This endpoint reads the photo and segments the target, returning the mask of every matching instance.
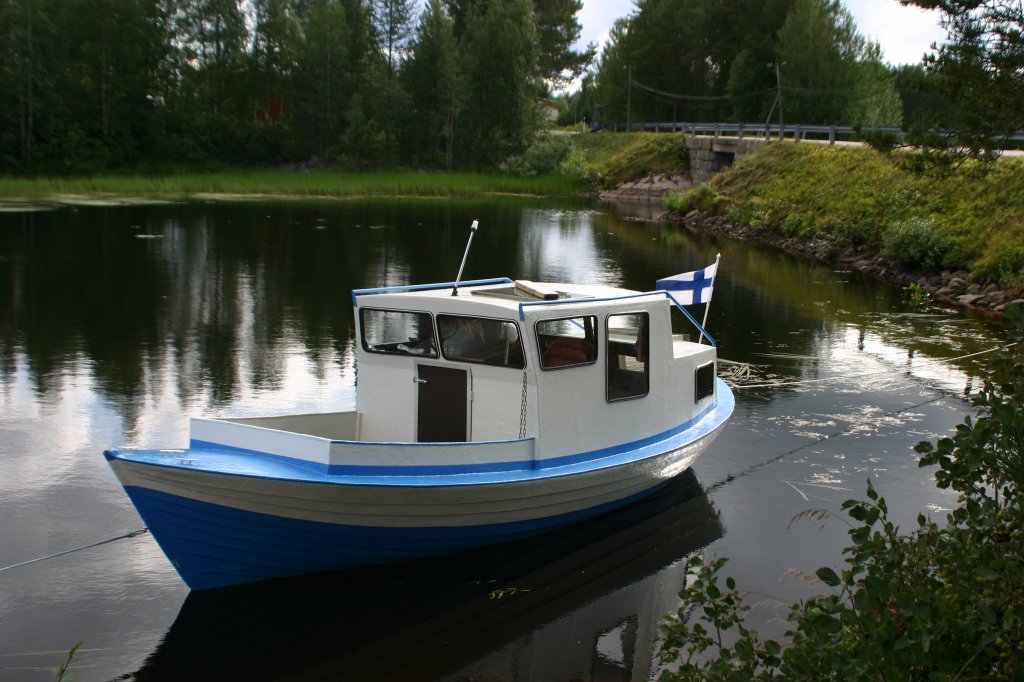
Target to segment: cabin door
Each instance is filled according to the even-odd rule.
[[[417,442],[466,442],[468,438],[468,388],[469,374],[467,370],[421,364],[417,368]]]

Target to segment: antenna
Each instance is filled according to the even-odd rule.
[[[471,232],[469,238],[454,286],[452,292],[451,296],[457,296],[459,283],[461,279],[464,267],[465,266],[474,236],[478,228],[478,220],[473,220],[471,227]]]

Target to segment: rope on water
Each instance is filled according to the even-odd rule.
[[[115,542],[120,540],[133,538],[144,534],[148,532],[148,528],[143,528],[121,535],[86,545],[65,550],[44,556],[2,567],[0,567],[0,572],[40,562],[80,551]]]
[[[826,378],[789,381],[771,381],[762,383],[744,384],[729,380],[730,376],[723,377],[733,390],[757,388],[769,388],[810,384],[835,381],[839,379],[850,379],[883,374],[888,374],[892,372],[891,368],[855,374],[831,376]],[[1008,349],[1017,344],[1015,343],[999,346],[985,350],[957,357],[945,359],[935,359],[934,361],[940,363],[952,363]],[[732,375],[750,376],[749,364],[746,371],[733,372]],[[739,365],[743,363],[729,363]]]
[[[853,432],[861,426],[858,422],[834,432],[821,436],[816,439],[747,467],[735,474],[728,474],[725,478],[705,487],[705,493],[710,492],[726,485],[737,478],[751,474],[765,466],[775,463],[803,450],[819,445],[824,442]],[[946,396],[939,395],[914,405],[903,407],[885,414],[884,417],[892,417],[943,400]]]

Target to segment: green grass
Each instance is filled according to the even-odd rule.
[[[554,195],[579,193],[581,189],[577,181],[561,176],[543,176],[523,177],[493,174],[400,171],[351,173],[327,171],[294,172],[275,169],[257,169],[206,173],[187,173],[164,175],[104,175],[62,178],[0,178],[0,202],[55,200],[67,195],[87,195],[93,197],[184,198],[199,195],[281,196],[308,197],[403,196],[467,196],[485,194],[523,194]]]
[[[883,252],[910,267],[968,269],[981,278],[995,280],[1008,287],[1024,286],[1024,160],[1006,157],[987,170],[976,166],[945,177],[915,173],[905,169],[899,155],[886,156],[868,147],[830,147],[823,144],[773,144],[740,159],[730,170],[714,179],[712,186],[732,221],[820,243],[836,250],[850,244],[870,251]],[[908,248],[922,231],[930,231],[928,249]]]
[[[588,165],[600,175],[602,187],[613,187],[623,182],[639,179],[647,175],[664,174],[688,170],[689,164],[688,152],[682,135],[658,133],[619,133],[598,132],[582,134],[575,137],[575,143],[584,153]]]

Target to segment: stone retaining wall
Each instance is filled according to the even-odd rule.
[[[601,198],[606,200],[635,199],[646,199],[659,200],[671,191],[684,191],[709,181],[714,175],[731,166],[735,159],[759,148],[765,144],[765,139],[745,137],[747,138],[700,136],[685,136],[685,142],[688,148],[689,169],[663,174],[647,176],[638,180],[624,183],[613,189],[601,193]]]

